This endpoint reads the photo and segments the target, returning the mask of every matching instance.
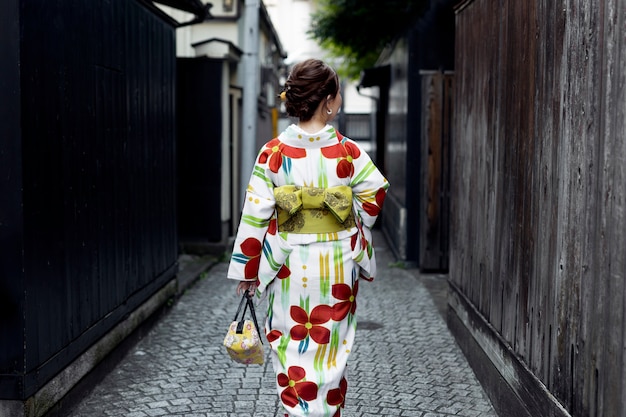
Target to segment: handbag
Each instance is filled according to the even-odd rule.
[[[263,364],[264,360],[264,354],[263,347],[252,298],[248,291],[244,291],[244,293],[233,321],[230,325],[227,333],[224,339],[223,344],[226,348],[231,358],[238,363],[249,364]],[[253,321],[245,319],[246,311],[249,307],[250,315]],[[244,306],[242,315],[240,317],[240,313]]]

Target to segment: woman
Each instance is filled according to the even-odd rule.
[[[237,294],[248,291],[257,295],[267,292],[269,304],[265,332],[270,345],[278,392],[286,416],[340,416],[347,390],[346,365],[354,341],[356,326],[356,298],[360,279],[373,280],[376,266],[370,231],[379,213],[389,184],[358,144],[343,136],[328,124],[338,112],[343,101],[336,72],[320,60],[310,59],[293,66],[282,94],[287,113],[298,120],[260,150],[251,176],[227,277],[238,280]]]

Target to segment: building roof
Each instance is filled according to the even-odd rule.
[[[204,4],[201,0],[152,0],[151,3],[158,3],[167,6],[193,14],[195,18],[188,22],[177,22],[177,26],[182,26],[190,24],[202,22],[212,18],[210,11],[213,3],[208,3]]]

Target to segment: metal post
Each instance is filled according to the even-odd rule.
[[[260,0],[246,0],[244,14],[244,37],[243,41],[244,53],[242,58],[243,76],[243,99],[242,108],[243,130],[241,139],[240,180],[241,201],[244,201],[246,189],[249,181],[257,151],[256,139],[257,133],[257,125],[259,81],[259,14]]]

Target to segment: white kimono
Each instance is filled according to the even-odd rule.
[[[359,278],[371,280],[377,271],[370,230],[380,212],[389,184],[365,152],[356,142],[344,137],[329,125],[315,134],[307,133],[292,124],[278,137],[268,142],[259,153],[247,191],[241,219],[227,277],[238,280],[256,280],[258,285],[257,295],[267,292],[269,304],[265,332],[271,347],[278,393],[287,416],[340,417],[347,390],[346,367],[348,357],[353,345],[356,327],[356,300]]]

